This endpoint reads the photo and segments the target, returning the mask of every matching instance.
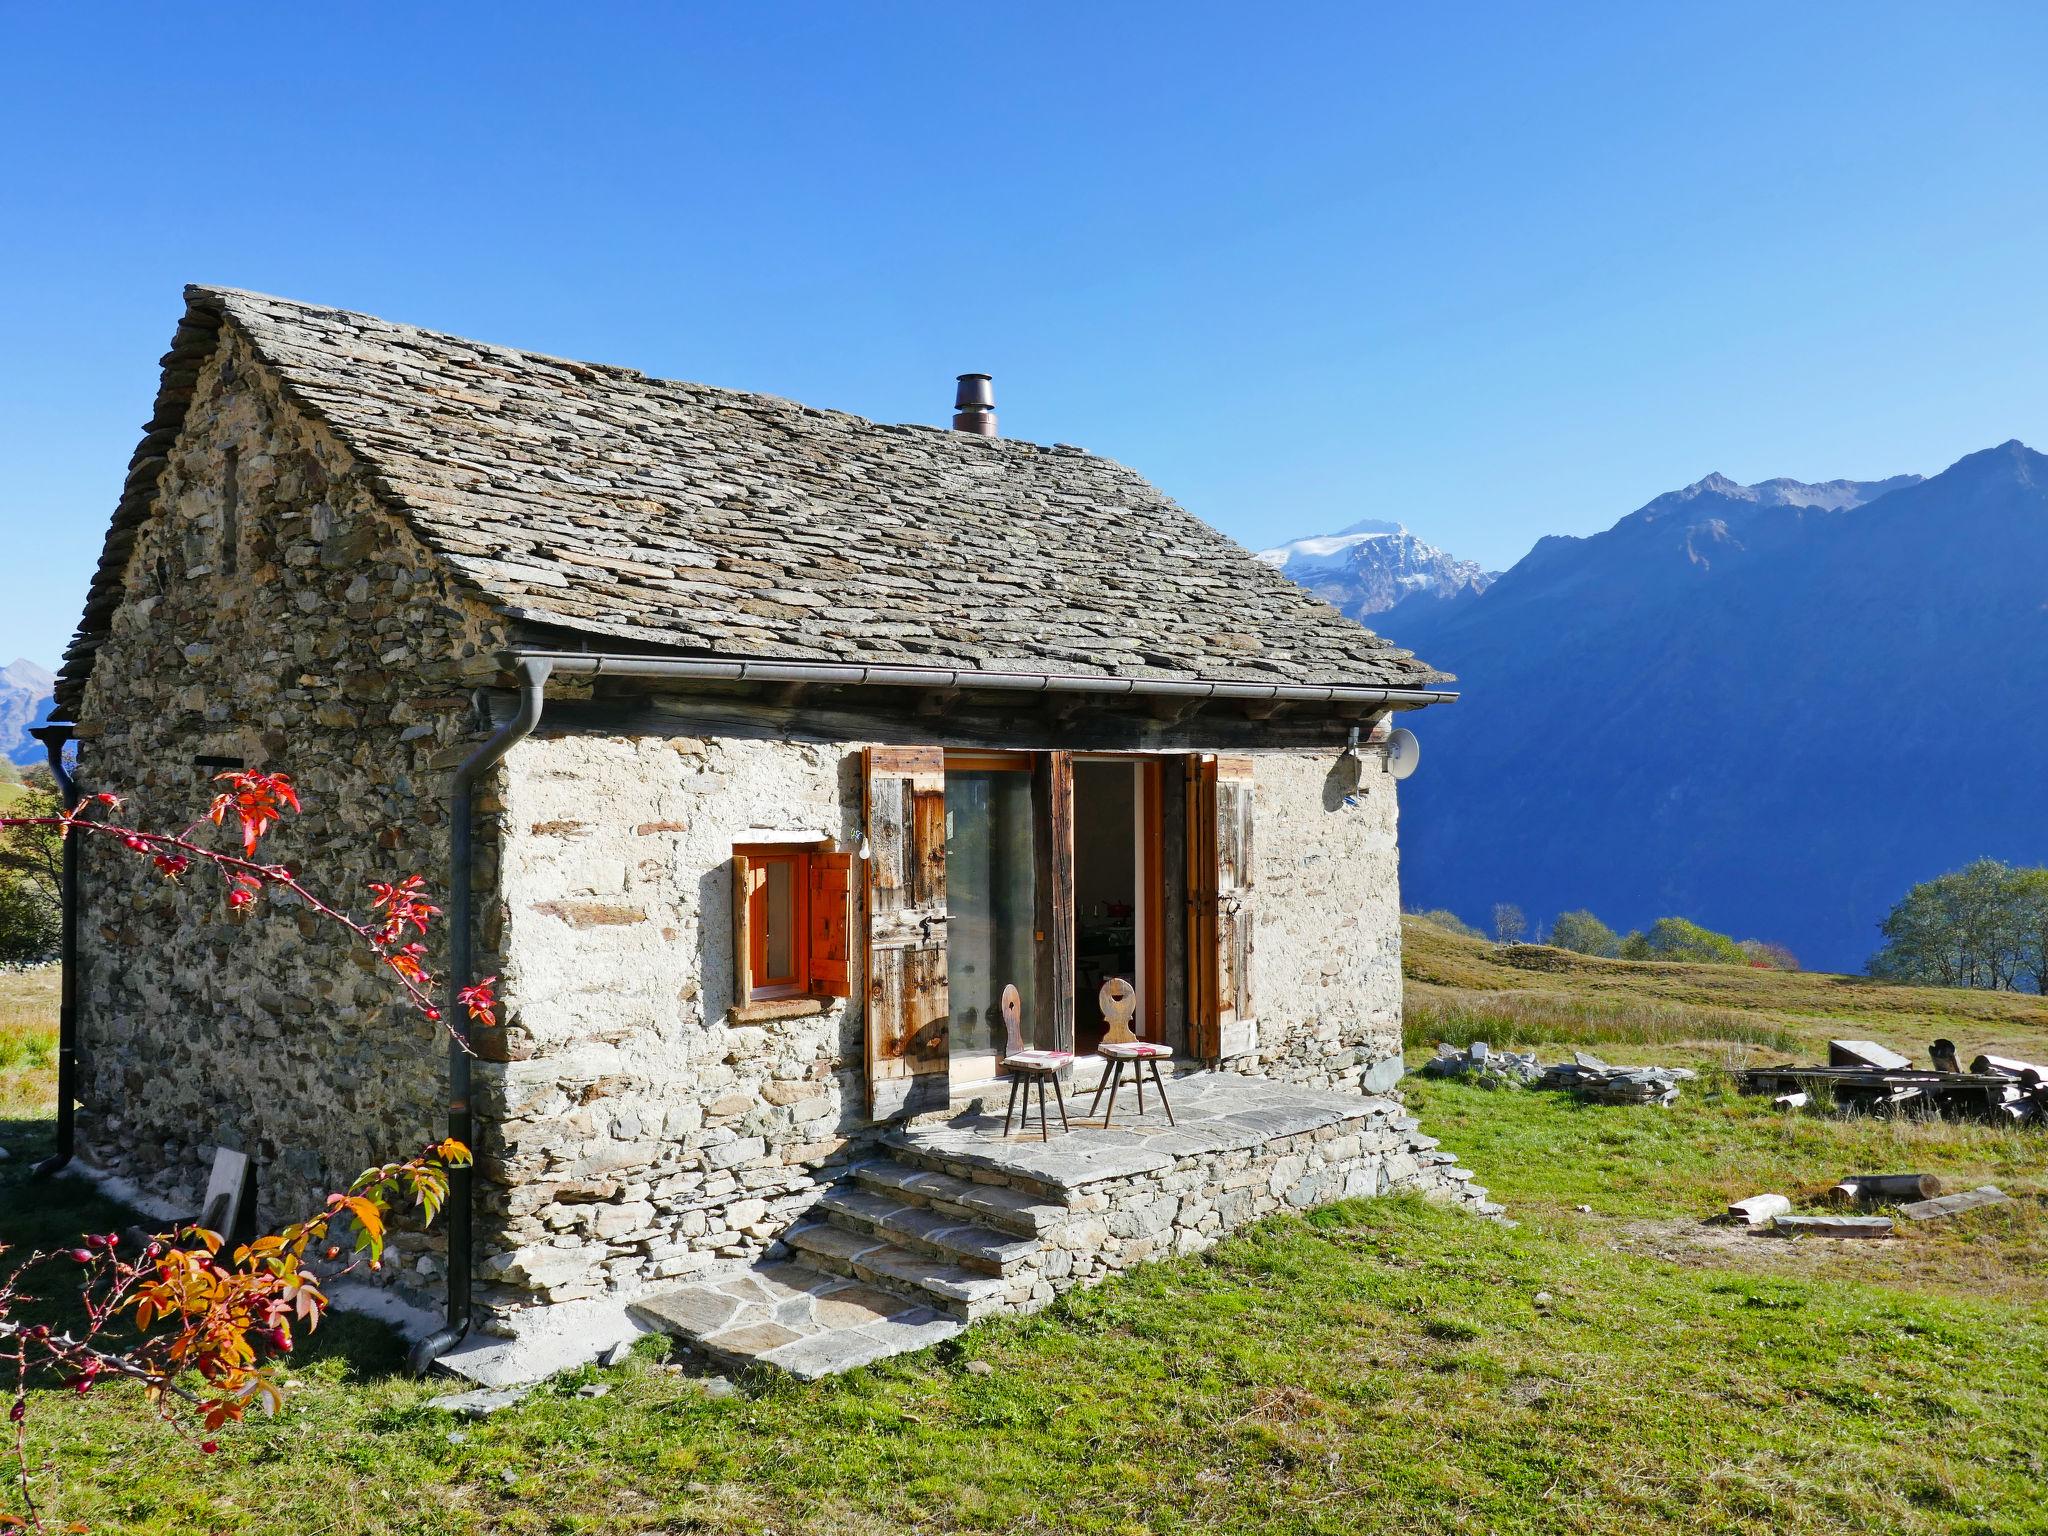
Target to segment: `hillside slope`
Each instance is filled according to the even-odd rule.
[[[1515,901],[1537,919],[1587,906],[1620,928],[1679,913],[1725,931],[1785,942],[1811,966],[1857,970],[1879,942],[1875,924],[1909,885],[1982,854],[2029,862],[2048,860],[2048,797],[2038,792],[2048,724],[2038,707],[2048,651],[2048,459],[2014,442],[1970,456],[1932,479],[1739,486],[1716,476],[1656,501],[1590,539],[1547,538],[1477,601],[1403,610],[1398,642],[1460,677],[1464,698],[1415,722],[1426,741],[1423,771],[1404,788],[1404,893],[1409,903],[1482,918],[1494,901]]]

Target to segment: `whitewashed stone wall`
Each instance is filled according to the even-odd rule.
[[[762,1252],[838,1173],[866,1126],[859,999],[782,1018],[734,1023],[731,851],[736,843],[827,840],[858,846],[861,812],[859,747],[665,735],[624,738],[542,733],[515,748],[504,767],[503,990],[510,1001],[503,1063],[482,1064],[480,1111],[495,1123],[480,1181],[500,1226],[480,1267],[488,1304],[574,1300],[674,1279]]]
[[[1386,771],[1383,750],[1367,748],[1355,791],[1349,768],[1332,754],[1259,754],[1255,759],[1253,996],[1259,1022],[1257,1055],[1235,1061],[1237,1069],[1300,1082],[1383,1092],[1401,1075],[1401,958],[1395,781]]]
[[[178,830],[202,815],[217,786],[201,755],[292,773],[305,806],[264,847],[346,908],[366,911],[365,881],[413,871],[444,880],[449,771],[480,737],[469,711],[469,677],[501,642],[477,607],[452,591],[435,558],[380,505],[351,456],[291,403],[233,330],[200,371],[186,420],[160,477],[158,504],[128,559],[124,597],[82,699],[78,722],[83,786],[126,796],[122,816],[148,828]],[[174,1204],[195,1207],[214,1147],[227,1145],[255,1156],[265,1219],[297,1217],[364,1167],[412,1152],[445,1128],[445,1038],[402,1006],[396,986],[339,929],[268,896],[242,916],[227,913],[218,880],[200,869],[171,886],[135,855],[89,840],[81,874],[81,1153]],[[433,1283],[439,1235],[400,1239],[384,1274]],[[235,452],[232,518],[228,450]]]
[[[656,734],[614,737],[542,731],[507,758],[496,808],[504,853],[497,933],[508,1013],[501,1061],[479,1064],[484,1218],[481,1301],[497,1309],[639,1291],[762,1254],[868,1144],[860,998],[779,1020],[733,1022],[730,849],[741,842],[832,840],[853,849],[861,832],[860,746]],[[1368,755],[1368,792],[1346,807],[1325,752],[1258,759],[1256,988],[1262,1049],[1238,1069],[1354,1090],[1399,1059],[1399,934],[1392,782]]]

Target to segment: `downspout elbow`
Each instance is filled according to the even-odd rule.
[[[545,658],[521,657],[516,664],[521,686],[517,713],[457,766],[452,780],[450,802],[449,920],[450,950],[442,1015],[450,1035],[448,1058],[448,1135],[475,1151],[471,1053],[459,994],[473,982],[472,925],[474,862],[474,789],[478,781],[539,725],[552,663]],[[474,1204],[473,1166],[449,1170],[446,1323],[414,1345],[409,1362],[415,1374],[422,1375],[468,1335],[472,1320]]]

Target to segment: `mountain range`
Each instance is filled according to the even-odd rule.
[[[1967,457],[1933,477],[1740,484],[1716,474],[1654,500],[1592,537],[1546,537],[1498,579],[1448,600],[1369,608],[1368,581],[1350,611],[1460,679],[1461,700],[1413,719],[1424,753],[1402,801],[1403,897],[1411,907],[1446,907],[1482,924],[1495,902],[1515,902],[1536,922],[1584,906],[1619,929],[1678,914],[1727,932],[1788,944],[1810,968],[1858,970],[1881,941],[1875,925],[1909,886],[1984,854],[2026,864],[2048,862],[2048,800],[2039,783],[2048,754],[2048,458],[2015,441]],[[1349,533],[1281,549],[1336,547]]]
[[[1395,521],[1363,520],[1330,535],[1303,538],[1260,552],[1257,556],[1348,615],[1360,619],[1390,613],[1411,601],[1427,604],[1452,602],[1483,592],[1496,578],[1474,562],[1455,558],[1426,543]]]
[[[50,715],[55,677],[47,668],[24,658],[0,668],[0,757],[19,766],[46,762],[45,747],[27,734],[29,729],[46,721]]]

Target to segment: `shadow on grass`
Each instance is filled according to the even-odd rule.
[[[164,1225],[101,1193],[88,1179],[73,1176],[33,1177],[32,1169],[55,1149],[52,1122],[41,1118],[0,1119],[0,1145],[9,1155],[0,1164],[0,1271],[8,1271],[35,1252],[59,1252],[76,1246],[87,1233],[124,1233],[135,1226],[154,1233]],[[395,1330],[375,1319],[335,1310],[310,1336],[301,1336],[290,1357],[294,1370],[334,1360],[345,1377],[361,1380],[400,1374],[405,1370],[405,1342]],[[69,1264],[61,1260],[40,1270],[30,1288],[34,1299],[25,1299],[13,1314],[18,1321],[71,1329],[83,1325],[84,1311],[70,1281]]]

